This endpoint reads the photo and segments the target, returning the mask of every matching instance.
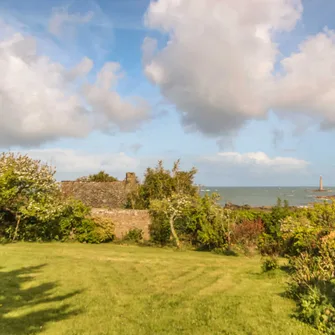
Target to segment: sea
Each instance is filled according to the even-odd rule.
[[[272,206],[276,204],[279,197],[282,201],[287,200],[290,206],[304,207],[316,202],[322,202],[326,199],[318,199],[317,196],[327,196],[335,194],[335,187],[329,187],[322,191],[316,191],[316,187],[201,187],[201,193],[202,195],[206,194],[217,193],[221,196],[220,202],[223,206],[228,202],[237,205],[249,205],[253,207],[268,206]]]

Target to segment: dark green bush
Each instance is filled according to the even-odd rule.
[[[131,228],[123,238],[124,241],[127,241],[139,243],[139,242],[143,241],[143,233],[142,229],[136,228],[132,229]]]
[[[277,256],[281,254],[282,252],[282,239],[277,239],[272,235],[266,233],[262,233],[259,237],[257,242],[258,248],[262,256]]]
[[[155,214],[151,213],[151,223],[149,227],[150,236],[150,240],[154,243],[163,246],[168,244],[170,240],[171,232],[169,223],[167,218],[162,214],[159,215],[158,213]]]
[[[276,206],[272,207],[271,211],[268,213],[262,213],[261,217],[264,225],[265,231],[266,234],[272,235],[275,239],[280,238],[281,234],[281,224],[282,220],[292,214],[292,210],[290,209],[287,200],[286,202],[285,200],[283,205],[281,199],[278,198]]]

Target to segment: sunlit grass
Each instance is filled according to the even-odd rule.
[[[179,252],[164,249],[109,245],[51,244],[30,244],[20,243],[0,247],[0,334],[6,335],[17,334],[51,334],[55,335],[94,334],[100,335],[115,334],[252,334],[313,334],[313,330],[293,318],[294,303],[283,296],[287,276],[283,271],[271,276],[261,273],[260,258],[229,257],[197,252]]]

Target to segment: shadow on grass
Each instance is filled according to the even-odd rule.
[[[288,274],[291,274],[292,272],[292,270],[290,266],[288,265],[281,265],[280,268],[280,270]]]
[[[76,291],[63,295],[56,295],[57,284],[52,282],[34,285],[34,281],[35,277],[46,264],[22,268],[11,271],[4,271],[0,270],[0,334],[9,335],[13,335],[36,334],[42,331],[45,325],[49,322],[55,322],[66,319],[73,315],[80,313],[80,310],[73,308],[70,304],[66,303],[66,300],[80,293],[80,291]],[[43,304],[56,303],[60,307],[50,307]],[[24,290],[23,285],[30,286]]]

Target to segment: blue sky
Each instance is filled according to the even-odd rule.
[[[0,147],[4,150],[21,151],[56,165],[58,179],[70,179],[103,169],[122,179],[127,171],[134,171],[142,177],[144,169],[163,159],[170,168],[174,160],[181,158],[183,168],[198,167],[197,182],[211,186],[254,186],[317,185],[321,173],[327,185],[335,185],[335,155],[332,145],[335,139],[335,63],[334,2],[327,0],[273,0],[271,5],[265,0],[226,1],[221,3],[213,0],[157,0],[100,0],[88,1],[0,0],[0,71],[5,74],[0,79]]]

